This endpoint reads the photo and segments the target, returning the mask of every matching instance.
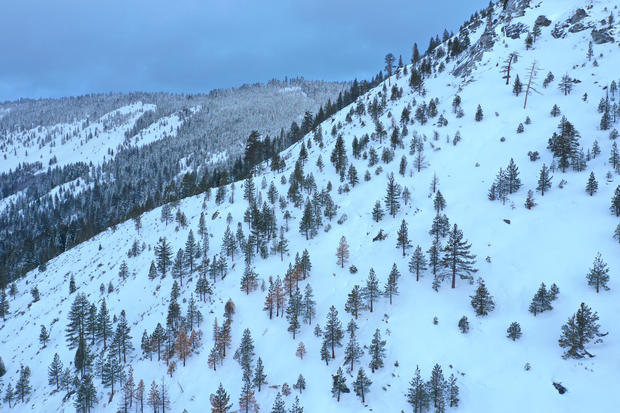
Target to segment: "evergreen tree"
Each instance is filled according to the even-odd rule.
[[[128,277],[129,273],[128,267],[125,261],[123,261],[120,266],[119,271],[119,277],[123,280],[124,280]]]
[[[69,322],[66,329],[66,338],[68,342],[68,348],[73,349],[77,347],[80,341],[84,339],[86,335],[87,320],[90,304],[84,293],[78,293],[73,302],[68,316],[69,318]]]
[[[620,184],[616,189],[613,197],[611,203],[610,210],[616,217],[620,216]]]
[[[397,282],[400,275],[395,263],[394,263],[388,277],[385,287],[384,291],[384,295],[389,298],[391,305],[392,303],[392,297],[399,294]]]
[[[78,412],[83,413],[90,413],[92,408],[97,404],[97,390],[93,383],[92,378],[88,373],[87,375],[83,376],[77,389],[76,396],[74,403],[74,406]]]
[[[282,396],[280,392],[278,392],[275,399],[274,404],[272,408],[271,413],[287,413],[285,404],[282,398]]]
[[[333,379],[331,392],[333,397],[337,398],[338,403],[340,401],[340,397],[342,393],[347,393],[350,391],[346,385],[346,378],[340,366],[335,375],[332,375],[332,379]]]
[[[447,400],[450,407],[458,407],[459,401],[459,389],[457,383],[456,377],[452,373],[448,379]]]
[[[555,158],[558,158],[558,165],[562,170],[563,173],[570,166],[571,160],[575,158],[578,152],[579,144],[578,140],[579,134],[571,123],[570,123],[564,115],[558,127],[558,133],[554,132],[553,136],[548,140],[548,148],[552,151]]]
[[[232,404],[229,404],[230,400],[229,396],[220,382],[218,389],[214,394],[210,394],[210,401],[212,409],[211,410],[212,413],[228,413],[231,408],[232,408]]]
[[[614,232],[613,238],[617,240],[620,244],[620,225],[619,223]]]
[[[548,310],[552,310],[553,308],[551,305],[551,297],[544,283],[542,283],[532,300],[529,307],[529,311],[535,316],[539,313],[541,313]]]
[[[362,368],[359,368],[356,380],[352,384],[355,392],[357,396],[361,397],[362,404],[365,403],[365,396],[369,391],[370,386],[372,382],[366,375]]]
[[[70,278],[69,287],[69,294],[71,294],[76,291],[76,285],[74,275],[72,274]]]
[[[460,328],[461,333],[465,334],[469,332],[469,324],[468,320],[466,316],[464,316],[459,320],[458,324],[459,330]]]
[[[257,361],[255,370],[254,375],[252,379],[252,383],[257,389],[259,393],[261,390],[262,384],[264,384],[267,376],[264,372],[264,368],[263,363],[261,358],[259,357]]]
[[[32,388],[30,382],[31,371],[29,367],[21,365],[20,368],[20,374],[17,382],[15,386],[15,395],[19,398],[22,403],[25,403],[26,398],[31,394]]]
[[[314,228],[314,224],[313,209],[309,199],[308,199],[305,205],[304,210],[302,217],[300,221],[299,229],[300,233],[304,234],[307,241],[312,233]]]
[[[412,407],[414,413],[421,413],[427,410],[430,404],[430,400],[426,385],[421,377],[420,371],[418,366],[416,366],[415,374],[410,383],[410,386],[407,393],[407,401]]]
[[[532,190],[528,190],[528,194],[524,205],[528,210],[533,208],[536,204],[534,200],[533,193],[533,191]]]
[[[3,321],[6,321],[6,317],[9,313],[9,303],[6,292],[4,288],[3,287],[0,291],[0,316],[2,317]]]
[[[373,206],[372,214],[372,218],[375,222],[379,222],[383,217],[384,214],[380,201],[376,201],[374,208]]]
[[[171,264],[172,254],[171,247],[164,236],[164,238],[160,238],[158,244],[155,248],[155,255],[158,269],[163,277],[165,277],[167,270]]]
[[[438,268],[440,264],[440,255],[441,248],[438,240],[437,239],[433,241],[431,246],[427,252],[429,256],[429,260],[428,261],[431,268],[434,276],[437,277],[438,273]]]
[[[417,245],[413,254],[409,262],[409,271],[413,274],[415,273],[416,277],[416,281],[419,281],[420,275],[423,271],[427,270],[427,264],[426,259],[422,251],[421,246]]]
[[[471,297],[471,304],[477,316],[486,316],[490,312],[494,310],[495,304],[492,297],[486,288],[484,281],[480,277],[478,284],[475,295]]]
[[[254,393],[251,384],[248,380],[244,380],[244,383],[242,387],[239,402],[240,411],[246,413],[259,411],[259,407],[256,401]]]
[[[112,334],[112,324],[109,313],[107,307],[105,299],[103,299],[99,311],[97,315],[97,336],[98,340],[103,342],[103,350],[105,351],[107,348],[107,344],[108,340]]]
[[[192,230],[190,229],[185,245],[185,252],[184,256],[185,260],[185,269],[189,270],[189,274],[192,274],[194,270],[194,263],[195,257],[198,251],[195,239]]]
[[[286,312],[287,320],[289,323],[288,331],[293,333],[293,339],[295,339],[297,333],[300,329],[301,326],[300,317],[302,311],[303,299],[300,291],[298,286],[294,291],[289,300],[289,303]]]
[[[60,390],[61,378],[64,369],[63,364],[57,352],[56,354],[55,352],[54,357],[52,362],[48,368],[48,383],[51,385],[55,385],[57,390]]]
[[[151,342],[152,344],[152,339],[149,335],[145,329],[141,340],[141,347],[142,353],[144,358],[149,358],[147,359],[152,360],[152,349]]]
[[[348,177],[349,184],[353,187],[360,182],[358,176],[357,171],[353,164],[350,164],[349,168],[347,173]]]
[[[385,202],[386,208],[391,216],[394,217],[400,208],[400,200],[401,190],[399,184],[395,183],[394,176],[391,172],[388,176],[388,182],[386,191]]]
[[[441,192],[438,190],[435,195],[435,197],[433,201],[433,205],[437,215],[438,215],[444,210],[446,206],[446,202]]]
[[[600,289],[609,290],[609,288],[607,284],[609,280],[609,269],[606,263],[603,261],[600,253],[597,253],[592,267],[587,275],[588,285],[595,287],[597,293],[599,293]]]
[[[474,267],[476,256],[470,253],[471,244],[464,240],[462,231],[454,224],[452,231],[450,231],[448,240],[445,247],[442,250],[444,254],[441,261],[441,265],[445,267],[451,273],[452,279],[451,288],[455,288],[456,275],[458,274],[461,279],[473,279],[472,273],[478,272]]]
[[[544,196],[545,191],[548,191],[551,187],[551,183],[552,177],[549,172],[549,171],[544,163],[541,169],[538,181],[538,185],[536,189],[539,191],[541,191],[541,195]]]
[[[332,305],[327,316],[326,325],[325,325],[323,337],[324,337],[324,341],[331,349],[331,355],[332,359],[335,358],[335,346],[341,347],[341,343],[343,336],[343,332],[341,323],[338,317],[338,312],[334,306]]]
[[[344,268],[344,264],[348,261],[349,255],[349,247],[347,243],[346,238],[342,236],[339,243],[336,254],[338,264],[342,267],[340,268]]]
[[[293,386],[294,389],[299,390],[300,394],[306,389],[306,381],[304,377],[300,374],[298,377],[297,381]]]
[[[482,109],[480,105],[478,105],[475,115],[475,121],[478,122],[482,121],[483,119],[483,113]]]
[[[514,158],[511,158],[509,164],[506,169],[506,186],[509,194],[515,193],[519,190],[522,185],[519,176],[519,172],[518,168],[514,162]]]
[[[350,329],[350,334],[349,341],[346,346],[344,352],[344,364],[349,366],[348,371],[352,372],[354,368],[354,364],[359,361],[364,352],[357,341],[355,334],[355,329],[357,329],[357,325],[356,327]]]
[[[617,143],[613,142],[612,144],[612,148],[610,153],[609,162],[613,169],[617,171],[620,167],[620,153],[617,147]]]
[[[397,233],[397,241],[396,248],[402,248],[402,253],[404,257],[406,254],[406,250],[412,246],[410,240],[408,236],[408,230],[406,221],[403,219],[400,227]]]
[[[332,152],[330,159],[335,168],[337,173],[341,174],[343,176],[347,161],[347,156],[343,138],[340,133],[337,138],[336,143]]]
[[[9,382],[6,388],[4,398],[3,396],[3,401],[9,405],[9,408],[12,408],[12,405],[11,405],[13,401],[16,396],[12,383]]]
[[[160,394],[158,386],[154,380],[153,381],[151,385],[149,393],[147,397],[147,402],[153,409],[153,413],[158,413],[161,400]]]
[[[240,289],[248,295],[257,288],[257,275],[255,271],[249,265],[245,265],[245,269],[240,281],[241,283]]]
[[[513,94],[515,94],[515,96],[520,96],[518,95],[522,92],[523,86],[519,78],[518,73],[513,84]]]
[[[250,381],[251,373],[251,367],[254,355],[254,345],[250,330],[246,328],[243,333],[242,339],[239,347],[236,351],[234,355],[234,359],[238,361],[241,366],[243,374],[244,380]]]
[[[354,285],[352,291],[348,294],[348,298],[345,304],[345,311],[348,312],[357,320],[360,311],[364,309],[362,297],[362,292],[359,285]]]
[[[103,367],[102,374],[102,383],[107,387],[111,387],[111,394],[113,398],[115,390],[115,384],[121,382],[124,375],[123,367],[120,363],[117,357],[113,352],[109,352]]]
[[[593,357],[593,355],[586,350],[586,346],[594,339],[594,344],[602,341],[601,336],[607,335],[599,332],[600,326],[598,323],[598,317],[597,313],[592,311],[587,305],[581,303],[580,307],[576,313],[568,319],[567,323],[562,326],[562,333],[558,343],[565,351],[562,358],[582,358],[586,356]]]
[[[43,348],[45,348],[48,342],[50,337],[45,326],[42,323],[39,337],[39,341]]]
[[[148,277],[150,280],[154,280],[158,275],[154,260],[153,262],[152,260],[149,270]]]
[[[369,351],[371,358],[369,365],[373,374],[376,370],[382,368],[384,364],[383,360],[385,356],[385,349],[386,341],[381,339],[381,337],[379,329],[376,329],[373,338],[369,347]]]
[[[364,298],[367,300],[370,312],[373,312],[373,305],[381,293],[379,289],[379,284],[373,268],[370,268],[369,275],[366,282],[366,285],[362,292]]]
[[[521,328],[518,322],[512,322],[508,328],[507,331],[507,337],[514,341],[518,340],[522,335]]]
[[[435,409],[435,412],[445,412],[445,396],[447,385],[441,368],[439,364],[435,364],[432,371],[430,380],[427,384],[428,390],[428,394],[430,401]]]

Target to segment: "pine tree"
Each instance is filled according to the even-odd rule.
[[[196,255],[198,251],[196,242],[192,230],[190,229],[185,245],[185,252],[184,256],[185,260],[184,264],[186,269],[188,270],[190,275],[194,272],[194,260]]]
[[[244,383],[242,387],[239,402],[240,411],[246,413],[259,411],[259,407],[256,401],[255,397],[254,392],[250,383],[249,380],[244,380]]]
[[[514,162],[514,158],[511,158],[509,164],[506,169],[506,186],[509,194],[515,193],[519,190],[522,185],[519,176],[519,172],[518,168]]]
[[[391,216],[394,217],[400,208],[400,201],[401,189],[399,184],[395,183],[394,176],[391,172],[388,176],[388,182],[386,191],[385,202],[386,208]]]
[[[528,190],[528,194],[524,205],[528,210],[532,209],[536,204],[534,200],[533,193],[533,191],[532,190]]]
[[[241,366],[243,374],[244,380],[250,380],[251,372],[251,367],[254,355],[254,345],[250,330],[246,328],[243,332],[242,340],[239,347],[234,355],[234,359],[238,361]]]
[[[397,283],[400,276],[400,274],[397,268],[395,263],[394,263],[388,277],[385,287],[384,291],[384,295],[389,298],[391,305],[393,296],[399,294],[398,287]]]
[[[263,384],[265,383],[265,380],[267,376],[264,372],[264,368],[262,360],[259,356],[258,358],[255,370],[254,375],[252,379],[252,384],[257,388],[258,392],[260,392]]]
[[[482,121],[483,119],[483,112],[481,106],[482,105],[478,105],[475,115],[475,121],[478,122]]]
[[[611,201],[610,211],[617,217],[620,216],[620,184],[616,189],[613,197]]]
[[[158,386],[154,380],[153,381],[151,385],[149,393],[147,397],[147,404],[148,404],[153,408],[153,412],[156,413],[159,411],[159,407],[161,402],[161,399],[159,390]]]
[[[64,369],[63,364],[57,352],[56,354],[55,352],[53,360],[48,369],[48,383],[51,385],[55,385],[57,390],[59,390],[61,382],[60,380]]]
[[[337,173],[341,174],[343,176],[347,161],[347,156],[343,138],[340,133],[337,138],[336,143],[332,152],[330,159],[335,168]]]
[[[337,398],[338,403],[340,400],[341,393],[347,393],[350,391],[346,385],[346,378],[340,366],[335,375],[332,375],[332,379],[333,379],[331,392],[333,397]]]
[[[416,366],[415,374],[410,383],[410,386],[407,393],[407,401],[412,407],[414,413],[421,413],[427,410],[430,404],[430,400],[426,385],[421,377],[420,371],[418,366]]]
[[[148,278],[151,280],[154,280],[158,275],[154,260],[152,261],[150,266],[148,274]]]
[[[368,301],[368,305],[371,313],[373,311],[373,305],[377,298],[379,297],[380,293],[378,280],[376,276],[373,268],[370,268],[369,275],[366,282],[366,285],[362,292],[363,297]]]
[[[544,196],[545,191],[548,191],[551,187],[551,183],[552,177],[549,172],[549,171],[544,163],[541,169],[538,181],[538,185],[536,189],[539,191],[541,191],[541,195]]]
[[[50,337],[45,326],[42,323],[39,337],[39,341],[42,346],[42,348],[45,348],[48,342]]]
[[[430,380],[427,384],[428,390],[428,394],[430,401],[435,409],[435,412],[445,412],[445,396],[447,384],[443,375],[441,367],[437,364],[435,364],[432,371]]]
[[[303,299],[300,291],[298,286],[294,291],[289,300],[288,306],[286,310],[287,321],[289,322],[288,331],[293,333],[293,339],[295,339],[297,333],[300,329],[301,326],[300,317],[302,311]]]
[[[512,322],[508,328],[507,331],[507,337],[514,341],[518,340],[522,335],[521,328],[518,322]]]
[[[9,408],[12,408],[12,405],[11,405],[13,401],[16,396],[12,383],[9,382],[6,388],[4,398],[3,396],[3,401],[9,405]]]
[[[362,403],[365,403],[365,396],[369,391],[370,386],[372,382],[366,375],[362,368],[359,368],[356,380],[352,384],[354,390],[357,396],[361,397]]]
[[[130,366],[127,379],[123,385],[122,390],[122,395],[123,397],[121,401],[121,405],[124,413],[128,413],[130,407],[132,407],[134,398],[135,390],[135,383],[133,375],[133,367]]]
[[[129,273],[128,267],[125,261],[123,261],[120,266],[119,271],[119,277],[123,280],[124,280],[128,277]]]
[[[383,360],[385,356],[385,349],[386,341],[381,339],[381,337],[379,329],[376,329],[373,338],[369,347],[369,352],[371,359],[369,366],[373,374],[377,369],[382,368],[384,364]]]
[[[573,83],[571,78],[566,74],[562,77],[562,78],[558,85],[559,89],[563,92],[565,96],[571,93],[573,87]]]
[[[159,239],[159,243],[155,248],[155,254],[157,265],[157,267],[161,274],[163,279],[166,275],[167,270],[171,264],[172,254],[171,247],[165,237]]]
[[[271,413],[287,413],[286,408],[284,401],[280,392],[278,392],[275,399],[274,404],[272,408]]]
[[[303,214],[301,219],[299,229],[300,233],[304,234],[307,240],[309,239],[309,235],[311,234],[314,227],[314,222],[313,211],[312,206],[309,199],[308,199],[305,205]]]
[[[429,256],[428,262],[432,269],[433,274],[436,278],[438,274],[438,268],[440,265],[440,254],[441,248],[439,242],[436,238],[427,252]]]
[[[232,408],[232,404],[229,404],[230,400],[229,396],[223,387],[221,383],[220,383],[218,388],[215,394],[210,394],[210,401],[212,408],[210,413],[228,413],[231,408]]]
[[[565,349],[563,358],[582,358],[586,356],[593,357],[593,355],[586,350],[586,346],[594,339],[594,344],[602,341],[601,337],[607,335],[599,332],[600,326],[598,323],[598,317],[597,313],[592,311],[587,305],[581,303],[580,307],[576,313],[568,319],[568,322],[562,326],[562,333],[558,342],[560,346]]]
[[[471,297],[471,304],[477,316],[486,316],[490,312],[494,310],[495,304],[492,297],[486,288],[484,281],[480,277],[478,284],[475,295]]]
[[[357,329],[357,325],[349,330],[350,332],[349,341],[346,346],[344,352],[344,360],[343,364],[349,365],[348,371],[351,372],[354,370],[354,364],[359,361],[361,357],[364,353],[362,349],[357,341],[355,334],[355,329]]]
[[[618,150],[616,141],[612,143],[612,148],[610,153],[609,162],[613,169],[617,171],[620,167],[620,153]]]
[[[362,298],[362,292],[359,285],[355,285],[350,293],[348,294],[348,298],[345,304],[345,311],[348,312],[357,320],[360,311],[364,309]]]
[[[468,320],[466,316],[464,316],[459,320],[458,324],[459,330],[460,328],[461,333],[465,334],[469,332],[469,324]]]
[[[515,94],[515,96],[520,96],[518,95],[522,92],[523,86],[519,78],[518,73],[513,84],[513,94]]]
[[[297,381],[293,386],[294,389],[299,390],[300,394],[306,389],[306,381],[304,377],[300,374],[298,377]]]
[[[373,206],[372,214],[372,218],[375,222],[379,222],[383,217],[384,214],[380,201],[376,201],[374,208]]]
[[[402,253],[404,257],[406,254],[406,250],[412,246],[410,240],[408,236],[408,230],[406,221],[403,219],[400,227],[397,233],[397,241],[396,248],[402,248]]]
[[[335,346],[340,347],[342,346],[341,342],[343,337],[343,332],[341,323],[338,317],[338,312],[334,306],[332,305],[327,316],[327,320],[325,325],[323,337],[324,337],[324,341],[331,349],[331,355],[332,359],[335,358]]]
[[[620,243],[620,225],[619,223],[614,232],[613,237],[615,239]]]
[[[550,293],[548,292],[544,283],[541,283],[540,287],[530,303],[529,310],[534,316],[545,311],[552,310]]]
[[[304,322],[310,325],[312,322],[316,314],[316,303],[313,298],[313,292],[311,287],[309,283],[305,287],[304,296],[302,302],[302,318]]]
[[[336,254],[337,258],[337,263],[342,266],[340,267],[344,269],[344,264],[348,261],[349,257],[349,247],[347,243],[346,238],[342,236],[339,243]]]
[[[441,191],[438,190],[435,195],[435,197],[433,201],[433,206],[435,210],[437,215],[438,215],[444,210],[446,206],[446,202],[441,192]]]
[[[113,352],[109,352],[103,367],[102,374],[102,382],[106,387],[110,387],[112,396],[114,395],[115,389],[115,383],[121,382],[121,378],[124,374],[123,368],[119,361],[117,357]]]
[[[427,264],[426,259],[422,251],[421,246],[417,245],[413,254],[409,262],[409,270],[412,274],[416,273],[416,281],[419,281],[420,275],[423,271],[427,270]]]
[[[76,348],[81,340],[83,340],[86,335],[87,318],[90,305],[87,298],[83,293],[78,293],[73,302],[68,316],[69,320],[66,331],[66,338],[68,342],[68,348],[72,349]]]
[[[122,311],[120,316],[118,320],[117,327],[114,340],[118,345],[122,353],[123,359],[123,363],[127,363],[126,357],[128,352],[133,350],[132,340],[131,342],[132,337],[130,334],[130,328],[126,319],[124,311]]]
[[[296,356],[303,360],[304,356],[306,355],[306,351],[305,346],[303,342],[300,342],[296,350]]]
[[[452,281],[451,288],[455,288],[456,275],[458,274],[461,279],[466,279],[473,280],[472,274],[478,271],[473,267],[476,256],[470,253],[471,244],[464,240],[462,231],[454,224],[452,231],[450,231],[448,240],[445,247],[441,250],[444,254],[441,261],[441,265],[448,269],[452,276]]]
[[[22,403],[25,403],[26,398],[31,394],[32,388],[30,382],[31,371],[29,367],[21,365],[20,368],[20,373],[19,378],[15,386],[15,395],[19,398]]]
[[[6,292],[4,288],[2,288],[0,292],[0,316],[2,317],[3,321],[6,321],[6,317],[9,313],[9,303]]]
[[[240,281],[241,282],[240,289],[248,295],[252,292],[257,288],[257,275],[255,271],[249,265],[245,265],[245,269]]]
[[[458,407],[459,401],[459,389],[457,383],[456,377],[452,373],[448,379],[447,400],[450,407]]]
[[[70,278],[69,287],[69,294],[71,294],[76,291],[76,285],[74,275],[72,274]]]
[[[598,252],[594,260],[593,266],[587,275],[588,285],[595,287],[597,293],[599,293],[600,289],[609,290],[609,288],[607,284],[609,280],[609,269],[606,263],[602,259],[600,252]]]
[[[89,374],[86,374],[81,380],[78,388],[76,394],[76,398],[74,402],[74,406],[78,412],[85,413],[90,413],[91,409],[97,404],[97,390],[93,383],[92,378]]]

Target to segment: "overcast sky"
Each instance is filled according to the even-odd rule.
[[[367,79],[380,70],[387,51],[410,59],[412,43],[416,40],[423,51],[427,46],[430,35],[441,34],[444,28],[454,32],[475,11],[487,5],[487,0],[150,0],[0,0],[0,101],[16,99],[20,97],[55,97],[96,92],[136,91],[201,92],[284,77],[302,76],[308,79],[340,80]]]

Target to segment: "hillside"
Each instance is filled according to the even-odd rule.
[[[17,383],[21,365],[30,367],[32,392],[23,403],[16,400],[9,411],[73,411],[82,378],[59,389],[49,384],[47,370],[56,352],[73,377],[76,349],[69,350],[66,330],[72,306],[81,294],[99,310],[104,300],[111,316],[127,320],[134,349],[120,365],[126,374],[131,366],[135,382],[143,380],[148,394],[153,381],[167,392],[171,411],[208,412],[211,396],[221,383],[230,396],[231,411],[243,411],[238,404],[243,384],[242,367],[233,357],[247,328],[253,339],[255,356],[248,358],[252,373],[260,356],[267,382],[254,395],[261,411],[270,411],[284,383],[292,387],[302,373],[307,389],[282,397],[288,409],[297,397],[305,412],[414,411],[406,397],[417,366],[426,382],[437,363],[446,379],[453,374],[459,387],[459,406],[445,406],[446,411],[475,412],[613,412],[620,403],[620,396],[611,390],[620,360],[616,315],[619,311],[617,271],[620,266],[619,242],[612,237],[620,221],[609,209],[620,182],[620,169],[608,161],[616,143],[617,68],[620,63],[617,5],[613,1],[508,0],[505,11],[500,3],[473,16],[454,37],[448,38],[334,115],[278,156],[286,163],[282,169],[269,160],[258,166],[255,177],[162,206],[116,226],[70,249],[15,282],[16,296],[6,293],[10,311],[0,325],[0,354],[7,369],[0,393]],[[450,266],[424,269],[418,282],[408,266],[418,244],[427,259],[435,237],[428,232],[436,216],[445,214],[461,230],[475,257],[470,281],[457,275],[452,289]],[[290,317],[272,317],[263,309],[271,278],[284,280],[287,272],[303,295],[310,284],[316,303],[316,316],[289,331]],[[365,287],[372,267],[384,291],[394,264],[400,272],[392,298],[382,296],[358,313],[355,337],[365,352],[349,373],[344,352],[351,338],[346,328],[353,316],[346,299],[356,285]],[[583,302],[598,313],[602,341],[591,340],[581,358],[562,357],[566,349],[558,345],[563,326]],[[184,362],[179,344],[169,360],[177,366],[169,375],[166,361],[143,355],[143,330],[150,336],[160,322],[170,338],[202,330],[202,338]],[[331,305],[336,309],[345,335],[327,365],[321,356],[323,338],[313,334],[318,323],[324,332]],[[96,362],[91,372],[98,401],[90,412],[124,411],[123,391],[103,384]],[[213,323],[223,324],[226,301],[234,302],[230,342],[224,358],[212,365]],[[195,271],[173,269],[178,249],[185,249],[190,231],[206,253],[195,259]],[[527,310],[542,282],[560,288],[552,309],[534,315]],[[610,268],[609,290],[596,291],[585,279],[598,252]],[[470,302],[482,278],[496,305],[486,316],[477,316]],[[411,195],[391,216],[385,201],[389,176]],[[371,372],[369,346],[377,328],[386,343],[384,365]],[[502,192],[506,177],[496,178],[514,159],[522,186],[511,193]],[[149,271],[164,237],[172,254],[167,273]],[[351,386],[361,366],[372,383],[363,404]],[[293,280],[296,255],[306,250],[311,262],[308,278]],[[350,392],[332,398],[332,378],[341,366]],[[555,141],[556,157],[548,147],[553,134],[571,134],[564,117],[578,133],[578,140]],[[176,302],[185,316],[192,300],[202,316],[201,323],[175,315]],[[552,168],[551,188],[537,190],[542,165]],[[398,233],[404,220],[412,247],[403,249],[397,246]],[[337,261],[336,249],[344,236],[350,253],[345,263]],[[523,335],[515,342],[506,337],[509,324],[518,321]],[[106,352],[98,339],[89,352],[117,358],[113,345]],[[538,73],[524,109],[525,91],[534,62]],[[213,292],[202,302],[197,291],[205,276]],[[513,51],[519,58],[512,62],[508,85],[502,68]],[[592,196],[585,190],[591,171],[599,184]],[[45,348],[38,339],[42,324],[51,333]],[[457,325],[464,315],[469,321],[469,331],[463,334]],[[525,208],[528,189],[534,192],[535,207]],[[378,200],[384,213],[379,221],[371,214]],[[445,208],[436,209],[437,189],[445,199]],[[277,251],[282,236],[288,241],[288,252]],[[301,341],[307,352],[302,359],[295,354]],[[523,92],[514,93],[517,74],[523,84]],[[442,249],[450,238],[441,234],[436,237]],[[256,275],[256,288],[240,286]],[[31,288],[37,287],[41,298],[34,303]],[[489,200],[489,189],[496,183],[496,199]],[[552,383],[560,383],[568,390],[561,395]],[[176,282],[179,297],[170,299]],[[201,238],[201,219],[208,234]],[[528,31],[536,35],[527,46]],[[555,76],[544,87],[548,72]],[[381,229],[386,238],[374,240]],[[227,271],[212,262],[226,263]],[[555,104],[561,113],[550,114]],[[71,278],[77,290],[70,293]]]

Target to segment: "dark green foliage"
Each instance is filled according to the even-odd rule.
[[[336,346],[340,347],[343,336],[343,332],[341,323],[338,317],[338,312],[334,306],[332,305],[327,316],[327,319],[323,334],[324,342],[327,346],[331,347],[331,357],[335,359],[335,348]]]
[[[362,368],[359,368],[356,380],[352,383],[355,394],[361,398],[361,402],[365,404],[365,396],[369,391],[370,386],[372,382],[366,375]]]
[[[384,214],[380,201],[377,201],[372,211],[372,218],[375,222],[379,222],[382,218]]]
[[[475,115],[475,121],[478,122],[482,121],[483,119],[483,113],[482,109],[480,105],[478,105]]]
[[[155,257],[158,269],[163,277],[165,277],[167,271],[171,264],[172,254],[171,247],[164,236],[164,238],[160,238],[158,244],[155,248]]]
[[[8,298],[6,292],[4,288],[2,288],[0,292],[0,315],[5,322],[6,318],[6,317],[9,313],[9,303]]]
[[[45,325],[43,325],[42,323],[39,337],[39,341],[43,348],[45,348],[48,342],[50,337]]]
[[[466,334],[469,332],[469,327],[470,329],[469,322],[466,316],[464,316],[459,320],[458,324],[459,330],[460,328],[461,333]]]
[[[210,395],[210,401],[212,408],[212,413],[227,413],[232,408],[232,404],[230,404],[230,397],[223,387],[220,382],[218,389],[215,393]]]
[[[294,389],[299,390],[300,394],[306,389],[306,381],[304,377],[300,374],[298,377],[297,381],[293,386]]]
[[[441,367],[437,364],[435,364],[432,371],[430,380],[427,384],[429,398],[436,412],[441,412],[445,411],[445,396],[447,385]]]
[[[452,373],[448,379],[447,400],[450,407],[458,407],[459,401],[459,389],[457,383],[456,377]]]
[[[92,378],[90,374],[85,374],[87,375],[83,376],[77,389],[76,396],[74,403],[74,406],[78,412],[83,413],[90,413],[91,409],[97,404],[97,390],[93,383]]]
[[[345,304],[345,311],[350,313],[355,319],[357,319],[360,311],[364,309],[364,306],[362,298],[362,291],[359,286],[360,285],[355,285],[352,290],[348,295],[347,300]]]
[[[254,345],[250,330],[246,328],[243,332],[242,339],[238,349],[236,351],[233,358],[238,361],[241,366],[242,371],[243,375],[244,381],[250,381],[251,373],[251,367],[255,353],[254,352]]]
[[[528,210],[533,208],[536,204],[534,199],[533,192],[532,190],[528,190],[528,194],[524,205]]]
[[[263,363],[261,358],[259,357],[257,361],[255,370],[254,375],[252,379],[252,384],[257,388],[258,392],[260,392],[263,384],[265,384],[265,380],[267,376],[264,372],[264,368]]]
[[[418,366],[416,366],[415,374],[410,383],[407,394],[407,401],[413,409],[414,413],[421,413],[427,410],[430,404],[430,400],[426,385],[421,377],[420,371]]]
[[[31,393],[32,389],[30,382],[31,371],[29,367],[21,365],[20,368],[20,372],[19,377],[15,386],[15,394],[23,404],[26,400]]]
[[[494,309],[495,305],[493,298],[489,293],[485,285],[484,281],[480,277],[478,284],[475,295],[471,297],[471,304],[477,316],[485,316]]]
[[[515,96],[519,96],[523,89],[523,85],[520,80],[518,75],[517,73],[515,80],[513,84],[513,89],[512,91]]]
[[[332,375],[332,379],[333,379],[331,392],[333,397],[337,398],[337,400],[339,403],[341,394],[350,392],[349,388],[346,385],[346,378],[341,368],[339,367],[335,375]]]
[[[369,275],[366,282],[366,285],[362,292],[363,298],[367,300],[370,312],[373,312],[373,305],[381,293],[379,289],[379,284],[373,268],[370,268]]]
[[[391,172],[388,176],[388,182],[386,191],[385,202],[386,208],[389,214],[394,218],[400,207],[400,201],[401,189],[400,185],[396,183],[394,179],[394,176]]]
[[[426,259],[422,251],[421,246],[417,245],[413,253],[409,262],[409,271],[413,274],[415,273],[416,277],[416,281],[419,281],[420,275],[423,271],[427,270],[427,264]]]
[[[603,261],[600,253],[597,253],[592,267],[587,275],[588,285],[595,287],[597,293],[599,293],[600,289],[609,290],[607,283],[609,282],[609,269],[606,263]]]
[[[578,152],[579,144],[579,133],[569,121],[563,116],[559,125],[558,126],[558,133],[554,132],[552,137],[548,141],[548,148],[558,160],[558,167],[564,172],[571,165],[571,161],[575,158]]]
[[[620,216],[620,184],[616,189],[611,201],[610,211],[617,217]]]
[[[597,313],[592,311],[587,305],[581,303],[580,307],[576,313],[568,319],[567,323],[562,326],[562,333],[558,343],[564,350],[563,358],[582,358],[586,356],[593,357],[593,355],[586,350],[586,347],[593,339],[595,344],[602,341],[601,337],[607,335],[599,332],[600,326],[598,323],[598,317]]]
[[[398,278],[400,277],[400,273],[397,268],[395,263],[394,263],[390,272],[387,279],[384,291],[384,295],[389,298],[391,305],[393,296],[399,294],[398,287]]]
[[[553,177],[550,173],[548,168],[547,168],[545,164],[543,164],[539,176],[537,190],[541,191],[541,195],[544,196],[544,193],[550,189],[551,187],[551,181]]]
[[[86,334],[87,320],[90,304],[84,294],[80,293],[75,298],[68,315],[69,321],[66,331],[66,336],[69,349],[77,348],[80,341],[84,339]]]
[[[522,335],[521,328],[518,322],[512,322],[508,328],[507,331],[507,337],[514,341],[518,340]]]
[[[288,330],[290,332],[293,334],[293,339],[295,339],[297,333],[301,327],[301,322],[300,318],[303,308],[303,299],[299,288],[296,288],[293,292],[289,299],[288,305],[286,309],[286,317],[289,323]]]
[[[541,313],[545,311],[549,311],[553,309],[551,302],[555,299],[557,294],[547,291],[545,284],[542,282],[539,288],[532,300],[529,307],[529,311],[535,316],[539,313]],[[555,288],[557,289],[557,285]]]
[[[69,287],[69,294],[71,294],[76,291],[76,285],[75,280],[73,274],[72,274],[70,278]]]
[[[58,353],[54,353],[54,357],[52,362],[48,368],[48,384],[55,386],[57,390],[60,389],[61,382],[61,378],[64,368],[59,356]]]
[[[369,366],[373,374],[377,369],[382,368],[384,364],[383,360],[385,357],[385,349],[386,341],[381,339],[381,335],[379,329],[376,329],[373,338],[369,347],[369,352],[371,359]]]
[[[476,256],[470,253],[471,244],[464,240],[462,231],[454,224],[453,229],[450,231],[448,240],[445,247],[442,250],[443,256],[440,264],[451,272],[452,280],[451,288],[455,288],[456,284],[456,276],[457,274],[463,279],[473,280],[473,273],[478,272],[474,267]]]
[[[408,230],[406,221],[403,219],[400,227],[397,233],[397,241],[396,248],[402,248],[402,255],[405,256],[406,254],[406,250],[412,246],[410,240],[408,236]]]
[[[330,159],[336,170],[336,172],[342,175],[344,174],[344,170],[346,166],[347,160],[346,147],[345,149],[344,141],[342,135],[338,135],[335,146],[331,154]]]

